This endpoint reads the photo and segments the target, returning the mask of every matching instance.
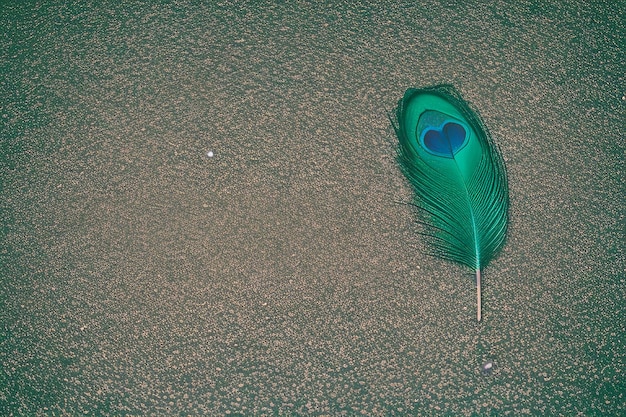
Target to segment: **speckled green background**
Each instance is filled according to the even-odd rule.
[[[204,2],[4,1],[0,7],[0,182],[0,415],[8,415],[454,415],[617,415],[625,413],[626,291],[624,252],[625,12],[624,2],[534,1],[371,1],[351,2]],[[393,159],[395,138],[387,117],[406,88],[452,82],[479,111],[505,155],[510,179],[511,215],[509,240],[500,256],[484,271],[484,322],[476,323],[472,275],[459,267],[424,255],[408,186]],[[492,375],[482,375],[478,367],[487,358],[496,362]]]

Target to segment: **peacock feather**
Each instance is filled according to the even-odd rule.
[[[401,168],[415,191],[414,205],[419,209],[421,221],[425,226],[424,234],[433,255],[465,265],[471,269],[476,278],[477,296],[477,319],[481,321],[481,271],[497,254],[504,244],[507,230],[508,214],[508,189],[506,171],[502,156],[478,114],[471,109],[455,88],[449,85],[439,85],[432,87],[407,90],[396,111],[397,121],[393,125],[399,140],[398,162]]]

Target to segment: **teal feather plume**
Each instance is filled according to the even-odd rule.
[[[399,140],[398,161],[403,172],[412,186],[415,194],[414,205],[419,209],[421,220],[425,229],[423,233],[433,255],[467,266],[475,273],[477,292],[477,319],[481,321],[481,271],[498,253],[504,244],[507,230],[509,203],[507,177],[503,158],[484,124],[476,112],[471,109],[455,88],[449,85],[439,85],[432,87],[407,90],[396,111],[396,121],[393,125]]]

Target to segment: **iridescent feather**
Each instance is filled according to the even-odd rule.
[[[394,127],[399,140],[398,160],[401,168],[415,191],[414,205],[419,209],[421,221],[425,226],[424,234],[433,255],[465,265],[476,275],[477,298],[477,319],[481,321],[481,271],[497,254],[504,244],[507,230],[509,203],[507,177],[503,159],[481,119],[462,98],[459,92],[450,85],[440,85],[428,88],[407,90],[397,109]]]

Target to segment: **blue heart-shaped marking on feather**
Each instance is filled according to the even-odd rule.
[[[467,141],[468,137],[467,129],[459,123],[450,121],[446,121],[440,126],[436,128],[430,127],[423,130],[421,137],[421,145],[430,153],[439,156],[449,158],[453,158],[458,151],[463,148]]]

